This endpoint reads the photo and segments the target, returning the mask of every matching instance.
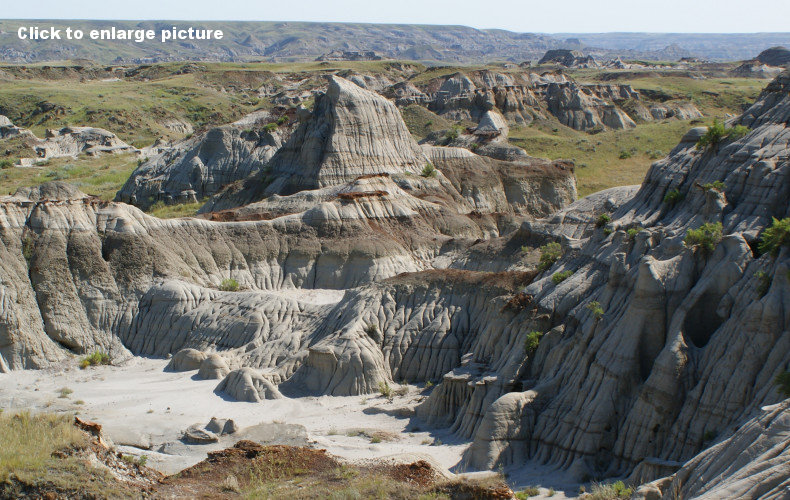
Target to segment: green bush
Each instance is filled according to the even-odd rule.
[[[515,494],[516,499],[521,500],[525,500],[530,497],[537,496],[540,494],[539,488],[532,486],[528,486],[523,489]]]
[[[274,122],[273,122],[265,125],[263,128],[266,132],[270,132],[270,133],[274,131],[278,128],[278,124]]]
[[[607,225],[612,219],[610,215],[605,213],[602,213],[597,217],[596,222],[596,227],[603,227]]]
[[[733,141],[737,140],[745,136],[752,131],[751,129],[742,125],[737,125],[731,128],[726,128],[724,124],[714,119],[713,125],[709,126],[707,131],[698,141],[696,145],[697,149],[704,149],[710,147],[715,146],[725,139]]]
[[[566,270],[568,271],[560,272],[556,273],[552,275],[552,279],[553,283],[558,284],[564,281],[568,278],[573,274],[573,270]]]
[[[13,162],[9,159],[3,159],[1,160],[0,161],[0,169],[8,169],[13,167]]]
[[[593,314],[596,319],[600,319],[604,314],[604,310],[601,305],[598,301],[592,301],[587,304],[586,308]]]
[[[79,365],[81,369],[89,368],[89,366],[108,365],[111,363],[111,359],[109,355],[105,353],[98,351],[94,351],[93,353],[87,356],[80,361]]]
[[[786,371],[777,375],[775,379],[775,384],[776,382],[778,392],[785,397],[790,397],[790,371]]]
[[[560,243],[556,242],[550,242],[540,247],[541,254],[539,264],[539,270],[547,270],[562,256],[563,252]]]
[[[223,291],[239,291],[239,285],[238,281],[232,278],[227,278],[222,281],[219,288]]]
[[[287,116],[283,115],[276,121],[277,125],[282,125],[288,122],[289,120],[289,118]]]
[[[720,181],[713,181],[715,182],[703,184],[702,187],[705,191],[715,190],[721,192],[723,192],[726,188],[726,186],[724,182]]]
[[[531,354],[535,352],[539,345],[541,339],[544,334],[539,331],[531,331],[527,336],[525,340],[525,350],[527,354]]]
[[[392,400],[394,396],[394,391],[390,385],[385,381],[381,381],[378,385],[378,389],[380,394],[388,400]]]
[[[456,140],[460,135],[460,131],[459,127],[455,126],[451,128],[446,132],[444,137],[446,142],[450,142]]]
[[[725,125],[717,120],[714,120],[712,125],[708,126],[707,131],[698,141],[696,145],[697,149],[703,149],[717,145],[726,137],[726,130]]]
[[[593,485],[591,489],[590,494],[585,497],[591,500],[617,500],[630,498],[633,493],[633,489],[626,486],[623,481],[618,481],[611,484],[604,484],[598,483]]]
[[[689,247],[701,249],[705,255],[711,255],[722,238],[722,225],[719,221],[715,223],[705,223],[697,229],[689,229],[683,241]]]
[[[747,135],[751,132],[750,128],[743,125],[737,125],[728,130],[727,138],[733,141],[737,140]]]
[[[672,207],[684,199],[685,195],[680,192],[680,191],[676,189],[672,189],[666,193],[665,198],[664,196],[663,202],[667,204]]]
[[[626,232],[628,239],[633,240],[636,236],[640,232],[644,231],[644,228],[637,226],[638,227],[629,228]]]
[[[776,257],[781,246],[790,246],[790,218],[779,220],[773,217],[772,225],[764,230],[760,238],[758,249],[762,254],[769,253]]]
[[[627,159],[632,157],[632,155],[629,151],[623,150],[619,153],[619,159]]]
[[[420,175],[423,177],[427,178],[431,178],[436,177],[437,173],[437,171],[433,165],[429,162],[424,166],[424,167]]]

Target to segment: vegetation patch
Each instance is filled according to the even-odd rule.
[[[558,272],[552,275],[552,281],[554,284],[558,284],[564,281],[574,274],[575,273],[571,270],[567,270],[562,272]]]
[[[592,301],[587,304],[586,308],[591,312],[596,319],[600,319],[604,314],[604,310],[601,305],[598,301]]]
[[[612,219],[610,215],[605,213],[601,213],[596,219],[596,227],[600,228],[605,226],[610,223]]]
[[[714,147],[724,140],[737,140],[750,133],[750,129],[742,125],[737,125],[729,129],[721,122],[715,119],[713,124],[708,127],[706,132],[698,141],[696,145],[697,149],[704,149]]]
[[[562,257],[563,253],[562,246],[557,242],[550,242],[540,247],[540,252],[541,252],[538,269],[542,270],[546,270],[552,267],[554,263]]]
[[[526,336],[525,343],[525,350],[527,354],[531,354],[535,352],[539,345],[541,339],[544,333],[539,331],[532,331]]]
[[[238,281],[232,278],[226,278],[221,282],[219,287],[221,291],[225,291],[234,292],[239,290],[240,288]]]
[[[758,245],[758,250],[763,254],[769,253],[774,256],[778,255],[780,247],[785,246],[790,246],[790,218],[778,219],[772,217],[772,225],[764,230],[760,237],[760,241]]]
[[[671,207],[673,207],[684,199],[685,195],[676,189],[672,189],[667,192],[663,199],[663,202]]]
[[[433,165],[429,162],[427,163],[426,163],[422,170],[420,175],[423,177],[427,178],[431,178],[436,177],[437,173],[437,171]]]
[[[94,351],[94,352],[80,360],[79,365],[81,369],[85,369],[91,366],[109,365],[111,363],[111,359],[109,355],[105,353],[98,351]]]
[[[706,255],[712,254],[718,244],[722,239],[722,225],[719,221],[715,223],[705,223],[697,229],[689,229],[684,239],[684,243],[690,248],[699,249]]]

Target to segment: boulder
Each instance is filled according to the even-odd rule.
[[[165,369],[171,371],[179,372],[196,370],[200,369],[203,362],[207,358],[207,354],[196,349],[186,348],[178,351],[171,359]]]
[[[216,388],[216,392],[223,393],[239,401],[253,402],[257,402],[268,399],[280,399],[282,396],[276,385],[270,380],[261,375],[257,370],[247,367],[231,371]]]
[[[197,376],[200,379],[206,380],[211,379],[223,379],[230,371],[226,361],[223,357],[217,354],[209,354],[200,364]]]
[[[207,444],[219,442],[219,436],[215,433],[206,429],[200,424],[193,424],[186,429],[183,434],[181,440],[188,444]]]
[[[219,419],[215,417],[212,417],[209,423],[205,426],[205,430],[212,432],[220,436],[237,433],[238,427],[234,420],[230,419]]]

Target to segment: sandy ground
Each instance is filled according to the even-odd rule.
[[[250,439],[266,444],[309,445],[327,449],[332,454],[352,461],[408,454],[413,460],[424,458],[445,469],[455,469],[469,443],[457,439],[444,430],[428,429],[410,416],[411,410],[426,395],[420,387],[409,386],[407,395],[398,396],[391,402],[378,395],[339,397],[324,396],[293,399],[268,400],[258,403],[236,402],[214,393],[218,380],[196,380],[194,372],[164,372],[167,359],[133,358],[120,366],[101,366],[80,370],[75,359],[68,368],[18,371],[0,375],[0,407],[6,411],[26,410],[77,413],[80,417],[100,423],[109,437],[124,454],[148,456],[148,465],[167,473],[174,473],[205,458],[206,452],[230,446],[240,439]],[[565,480],[561,474],[543,467],[521,466],[504,470],[515,489],[528,485],[552,487],[558,492],[552,498],[563,498],[578,491],[578,485]],[[179,441],[183,431],[192,424],[207,424],[212,417],[231,418],[239,425],[240,431],[209,445],[187,445]],[[370,439],[378,431],[381,442]]]

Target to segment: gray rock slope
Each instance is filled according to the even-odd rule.
[[[414,104],[424,105],[432,111],[453,120],[469,120],[479,122],[487,112],[497,108],[508,121],[519,124],[529,124],[534,120],[553,115],[564,125],[579,130],[631,128],[635,126],[634,120],[645,121],[669,118],[687,119],[703,116],[692,103],[682,101],[669,103],[651,102],[645,99],[628,85],[606,84],[585,84],[577,82],[560,72],[528,73],[499,73],[489,70],[466,73],[458,73],[429,82],[419,89],[410,84],[399,83],[385,90],[384,94],[395,99],[399,107]]]
[[[268,164],[266,171],[249,177],[224,189],[201,208],[202,213],[226,210],[276,196],[275,205],[283,206],[279,196],[340,186],[365,176],[390,175],[400,188],[419,196],[428,195],[442,199],[449,208],[462,212],[473,210],[504,212],[514,211],[543,216],[575,199],[575,187],[561,179],[570,179],[572,166],[558,162],[551,163],[526,156],[514,162],[500,161],[472,154],[462,149],[420,147],[411,136],[396,106],[385,98],[337,76],[331,76],[327,93],[319,96],[313,112],[302,117],[302,121],[287,143],[280,148]],[[434,177],[421,180],[422,171],[429,163],[438,170]]]
[[[673,500],[681,498],[717,499],[724,498],[755,498],[778,499],[787,497],[790,483],[790,401],[786,400],[780,404],[764,407],[758,415],[741,426],[732,436],[697,455],[674,474],[647,484],[637,489],[635,499],[662,499]]]
[[[147,210],[153,203],[160,201],[169,204],[181,202],[195,202],[216,193],[226,185],[261,171],[281,145],[288,132],[280,129],[269,131],[254,122],[249,128],[233,124],[215,128],[182,141],[152,157],[135,170],[116,196],[116,200],[135,205]]]
[[[523,390],[487,397],[494,401],[469,433],[475,440],[465,459],[469,465],[488,467],[530,458],[573,468],[583,474],[617,475],[630,471],[644,461],[683,462],[701,450],[710,434],[724,434],[764,406],[780,399],[772,380],[790,365],[789,250],[785,246],[775,255],[756,256],[753,246],[757,237],[771,222],[771,217],[788,218],[790,116],[789,75],[785,74],[774,81],[737,122],[753,129],[746,137],[703,150],[694,147],[700,133],[693,131],[663,160],[654,164],[637,195],[613,213],[610,236],[597,229],[589,238],[565,240],[567,256],[525,289],[535,310],[532,321],[546,316],[549,325],[535,325],[535,330],[544,334],[537,351],[529,355],[519,379]],[[682,244],[685,233],[707,222],[722,222],[724,238],[710,255]],[[426,412],[445,407],[449,396],[438,390],[429,400]],[[686,197],[674,206],[663,201],[668,191],[676,189]],[[500,377],[502,358],[488,362],[489,378]],[[552,283],[551,274],[568,270],[574,275],[559,284]],[[526,223],[525,232],[545,233],[547,226]],[[702,186],[717,180],[726,186],[722,192]],[[767,276],[768,288],[760,290],[760,270]],[[626,228],[643,230],[626,234]]]

